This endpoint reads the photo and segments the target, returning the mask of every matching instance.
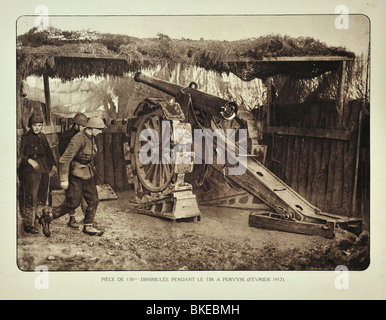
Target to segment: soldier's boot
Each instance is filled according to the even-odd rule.
[[[38,234],[39,232],[39,231],[34,225],[35,209],[33,208],[25,208],[23,220],[23,230],[28,233],[34,234]]]
[[[99,236],[103,235],[104,232],[93,227],[92,224],[84,224],[83,231],[83,233],[93,236]]]
[[[51,236],[50,227],[50,223],[54,218],[52,214],[53,213],[47,214],[48,213],[43,213],[43,214],[39,219],[39,223],[40,223],[42,227],[43,233],[46,237],[50,237]]]
[[[23,230],[28,233],[34,234],[38,234],[39,232],[39,230],[34,226],[23,226]]]
[[[39,232],[39,230],[34,226],[23,226],[23,230],[28,233],[34,234],[38,234]]]
[[[79,229],[79,224],[77,223],[74,215],[70,215],[69,222],[68,220],[67,226],[74,229]]]
[[[35,215],[34,223],[34,227],[36,228],[39,227],[39,218],[41,218],[37,215]]]
[[[49,213],[45,212],[43,214],[39,219],[39,223],[41,224],[43,230],[43,234],[47,237],[51,237],[50,227],[50,223],[55,219],[59,218],[65,214],[68,213],[68,209],[63,206],[59,206],[61,207],[55,208],[50,212]]]

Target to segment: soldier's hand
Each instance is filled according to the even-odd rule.
[[[62,181],[61,180],[60,185],[61,188],[66,190],[67,188],[68,190],[69,185],[68,181]]]
[[[38,162],[32,159],[28,159],[28,162],[33,168],[34,169],[36,170],[39,169],[39,166]]]
[[[54,165],[51,170],[49,174],[51,177],[55,176],[57,173],[57,167]]]

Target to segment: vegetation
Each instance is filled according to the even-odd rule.
[[[227,98],[240,100],[246,94],[244,87],[256,87],[252,80],[274,77],[273,83],[278,94],[276,102],[284,101],[296,103],[312,100],[330,100],[336,98],[339,79],[338,74],[339,63],[334,62],[314,63],[262,63],[261,60],[266,57],[298,56],[337,56],[356,57],[353,53],[341,47],[329,47],[318,40],[308,37],[293,38],[289,36],[275,35],[232,41],[214,41],[182,39],[173,39],[161,32],[154,38],[141,39],[126,35],[100,33],[86,30],[78,31],[64,31],[50,27],[44,30],[33,29],[18,37],[17,59],[19,80],[32,75],[41,76],[45,74],[53,78],[59,78],[63,81],[69,81],[79,78],[86,78],[92,75],[100,77],[119,77],[147,69],[161,69],[161,78],[171,81],[171,74],[175,73],[182,74],[182,70],[194,70],[198,68],[218,74],[219,76],[233,74],[242,80],[242,88]],[[348,97],[368,101],[369,93],[366,68],[368,61],[362,55],[347,64],[348,75],[346,82]],[[120,101],[126,101],[127,95],[119,88],[114,88],[115,94],[120,97]],[[120,113],[127,114],[126,106],[119,106]],[[219,95],[229,95],[227,86]],[[127,78],[122,82],[125,88]],[[245,106],[252,109],[255,105]]]
[[[18,37],[18,69],[22,77],[34,74],[40,75],[44,72],[67,81],[79,77],[86,77],[91,74],[102,75],[121,75],[126,72],[134,71],[159,65],[169,65],[172,69],[176,64],[197,66],[218,72],[234,73],[242,79],[249,81],[255,78],[263,78],[281,73],[300,77],[310,77],[309,70],[301,71],[298,67],[294,68],[271,66],[258,62],[265,57],[296,56],[343,56],[354,57],[353,53],[343,48],[329,47],[325,44],[312,38],[306,37],[293,38],[288,36],[274,35],[235,41],[196,41],[188,39],[172,39],[166,35],[160,33],[157,38],[141,39],[124,35],[118,35],[106,34],[88,31],[62,31],[52,27],[41,31],[35,28]],[[92,64],[84,58],[102,54],[104,59],[93,60]],[[334,69],[336,65],[332,64],[323,68],[322,72]],[[69,60],[66,55],[83,58]]]

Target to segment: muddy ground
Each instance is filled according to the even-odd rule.
[[[18,265],[21,270],[35,270],[35,266],[46,265],[50,271],[119,270],[292,270],[334,270],[337,265],[345,265],[351,270],[365,270],[369,264],[369,241],[368,232],[363,232],[358,238],[340,230],[334,239],[261,229],[248,226],[248,217],[251,211],[247,210],[213,207],[200,207],[202,213],[201,221],[172,221],[156,217],[135,213],[132,202],[133,196],[131,192],[117,193],[119,200],[106,200],[100,202],[96,218],[97,225],[105,231],[102,237],[92,237],[66,226],[68,215],[56,220],[51,225],[52,236],[48,239],[41,233],[37,235],[26,234],[19,226],[18,237]],[[78,221],[82,221],[82,213],[78,208],[76,216]]]

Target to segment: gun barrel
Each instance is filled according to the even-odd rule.
[[[141,74],[143,73],[137,72],[134,77],[135,81],[143,83],[149,86],[161,91],[174,97],[176,97],[179,91],[180,91],[184,88],[183,87],[169,82],[165,81],[152,77]]]
[[[222,117],[225,119],[229,120],[234,118],[237,112],[237,107],[236,103],[232,102],[210,94],[200,91],[189,86],[185,88],[179,85],[155,78],[148,76],[143,75],[142,73],[138,72],[134,76],[135,81],[143,83],[172,96],[178,99],[182,97],[185,94],[190,94],[190,95],[194,108],[199,109],[205,112]]]

